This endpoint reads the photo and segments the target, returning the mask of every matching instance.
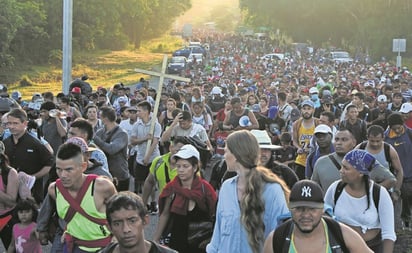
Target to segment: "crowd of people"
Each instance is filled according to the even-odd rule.
[[[8,252],[41,252],[41,244],[52,243],[52,252],[282,252],[393,252],[397,232],[411,229],[412,183],[412,162],[408,153],[412,146],[412,74],[405,68],[399,69],[387,62],[366,65],[358,62],[341,64],[323,61],[320,53],[309,54],[277,46],[275,41],[254,39],[217,33],[199,35],[200,41],[209,45],[206,60],[193,64],[180,74],[191,79],[188,83],[169,80],[161,90],[155,89],[143,78],[133,87],[117,84],[109,89],[98,87],[95,91],[85,84],[86,78],[76,80],[70,88],[70,94],[35,93],[30,101],[22,101],[20,91],[9,92],[3,84],[0,88],[0,111],[2,115],[0,129],[0,237]],[[152,240],[146,240],[143,232],[150,215],[160,215]],[[270,60],[261,58],[264,54],[286,50],[290,52],[283,60]],[[218,185],[211,182],[209,174],[218,174]],[[208,166],[211,160],[218,160],[218,166]],[[156,98],[160,101],[158,110],[154,110]]]

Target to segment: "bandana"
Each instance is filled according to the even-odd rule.
[[[348,163],[361,173],[365,175],[369,175],[370,171],[371,171],[375,164],[375,159],[371,154],[364,150],[361,150],[355,149],[346,154],[344,158]]]

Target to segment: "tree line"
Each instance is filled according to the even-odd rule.
[[[191,0],[89,0],[85,1],[73,0],[73,49],[87,50],[98,49],[109,49],[114,50],[123,49],[128,45],[133,44],[135,48],[139,48],[142,41],[157,37],[169,30],[175,19],[191,7]],[[11,67],[20,62],[33,63],[45,63],[61,57],[63,21],[63,0],[58,1],[42,0],[0,0],[0,68]]]
[[[354,53],[358,51],[367,52],[375,57],[390,57],[395,55],[392,51],[392,39],[397,38],[411,39],[412,29],[411,23],[412,5],[412,0],[309,0],[239,0],[245,22],[250,25],[256,27],[264,26],[270,28],[275,32],[278,28],[281,32],[291,36],[295,42],[309,42],[318,47],[327,45],[349,49]],[[412,50],[412,43],[407,41],[407,52]]]

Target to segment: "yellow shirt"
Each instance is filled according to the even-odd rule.
[[[299,128],[298,132],[298,136],[299,146],[304,150],[309,150],[309,146],[314,133],[315,128],[315,124],[314,124],[309,128],[305,128],[303,122],[302,123]],[[306,166],[307,153],[305,151],[304,153],[298,154],[296,158],[295,163],[300,165],[302,166]]]

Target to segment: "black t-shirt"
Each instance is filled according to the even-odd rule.
[[[9,136],[8,138],[4,140],[5,152],[9,159],[11,167],[15,168],[18,171],[22,171],[30,175],[32,175],[40,171],[43,167],[48,166],[52,166],[54,159],[52,155],[42,143],[36,138],[32,136],[26,132],[18,141],[17,143],[14,143],[13,136]],[[35,198],[39,203],[43,198],[43,179],[37,179],[33,188],[32,192]]]

